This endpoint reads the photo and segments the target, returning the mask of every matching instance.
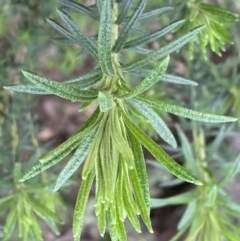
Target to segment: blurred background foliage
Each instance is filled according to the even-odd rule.
[[[61,190],[60,195],[51,192],[51,185],[56,176],[58,167],[39,177],[32,179],[24,185],[19,185],[17,181],[20,172],[25,170],[38,160],[40,156],[64,140],[76,130],[90,114],[91,110],[78,114],[78,104],[69,103],[54,97],[38,97],[11,93],[0,88],[0,95],[0,237],[12,241],[25,240],[40,240],[41,235],[45,241],[71,241],[71,220],[77,188],[74,183],[79,182],[79,177],[75,175],[65,189]],[[195,87],[182,86],[159,82],[148,94],[168,101],[211,113],[236,116],[240,119],[240,30],[240,23],[236,22],[237,16],[240,12],[240,0],[210,0],[206,1],[190,0],[179,1],[175,0],[150,0],[147,6],[148,10],[161,6],[171,6],[176,8],[153,20],[145,19],[142,23],[147,32],[152,32],[176,20],[187,19],[174,33],[168,34],[157,41],[152,42],[143,47],[154,49],[181,35],[190,29],[199,25],[209,23],[202,34],[197,39],[178,53],[171,55],[171,62],[167,72],[196,81],[199,85]],[[95,65],[91,57],[77,58],[81,50],[75,46],[55,45],[52,40],[59,35],[46,22],[45,18],[50,18],[58,21],[55,9],[60,6],[54,1],[28,0],[0,0],[0,86],[26,82],[20,73],[21,69],[31,70],[53,79],[61,81],[84,74]],[[240,149],[239,122],[228,129],[220,129],[225,127],[213,125],[201,125],[204,132],[204,141],[206,145],[206,158],[213,172],[218,171],[216,178],[221,178],[238,154]],[[181,206],[158,209],[152,211],[152,219],[155,236],[149,234],[143,230],[143,234],[137,234],[129,227],[129,240],[168,240],[176,233],[177,224],[185,209]],[[173,180],[171,176],[160,168],[156,169],[152,162],[148,161],[148,167],[151,195],[156,198],[173,196],[190,189],[189,185]],[[169,126],[178,139],[180,147],[174,150],[163,145],[168,152],[180,162],[188,166],[188,157],[196,154],[187,152],[183,147],[188,139],[190,149],[195,149],[192,140],[192,127],[189,121],[164,114],[163,118],[167,121]],[[107,237],[100,239],[98,234],[96,221],[93,215],[93,205],[90,200],[87,211],[83,236],[83,240],[109,240]],[[97,22],[91,21],[86,15],[73,14],[74,19],[88,35],[94,35],[98,27]],[[10,239],[4,235],[4,225],[9,222],[14,205],[18,207],[17,211],[18,215],[25,213],[22,217],[15,218],[16,227]],[[233,200],[240,203],[239,174],[225,190]],[[216,14],[212,16],[206,4],[222,8],[233,13],[222,19]],[[157,136],[145,119],[140,120],[136,118],[138,125],[157,140]],[[26,207],[26,199],[13,199],[13,197],[32,196],[36,202]],[[21,232],[21,227],[25,222],[30,231],[34,225],[35,232],[22,233],[22,238],[18,237]],[[126,51],[122,58],[133,59],[140,54],[133,51]],[[142,77],[127,76],[130,85],[134,86]],[[48,214],[38,211],[36,203],[46,206]],[[27,222],[27,215],[36,215],[36,224]],[[64,225],[59,226],[59,234],[55,223],[61,219],[65,221]],[[95,1],[81,1],[80,3],[90,5]],[[187,139],[183,139],[179,133],[184,133]],[[60,217],[52,215],[56,210]],[[181,130],[177,132],[177,126],[181,126]],[[42,223],[41,218],[49,225]],[[63,211],[66,205],[68,211]],[[176,182],[178,186],[170,184]]]

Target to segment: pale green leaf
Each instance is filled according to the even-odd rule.
[[[133,61],[127,64],[123,65],[122,66],[122,70],[125,71],[130,71],[137,70],[141,68],[146,65],[151,64],[151,63],[160,59],[166,56],[179,49],[186,44],[198,34],[205,26],[201,26],[194,29],[185,35],[183,36],[178,39],[171,42],[165,46],[157,50],[155,50],[151,52],[144,57]]]
[[[229,170],[230,171],[227,171],[225,176],[218,184],[219,187],[223,187],[224,186],[228,183],[232,181],[236,175],[240,172],[240,153],[236,159],[232,165],[231,163],[231,166]]]
[[[149,73],[144,80],[141,81],[140,84],[139,84],[128,93],[120,97],[123,98],[131,98],[144,92],[150,88],[156,83],[159,81],[159,77],[164,74],[167,68],[169,61],[169,56],[163,60],[159,65],[159,66],[150,72]]]
[[[93,181],[94,180],[95,172],[94,168],[93,168],[87,178],[88,179],[83,180],[81,187],[78,194],[74,211],[73,222],[73,237],[74,241],[79,241],[80,239],[82,228],[84,215],[88,198]]]
[[[179,231],[180,230],[183,229],[185,225],[186,226],[190,221],[191,223],[191,219],[192,219],[194,214],[196,210],[196,201],[194,200],[195,201],[191,201],[188,205],[186,209],[179,222],[177,227]]]
[[[211,123],[219,123],[232,122],[237,120],[237,118],[225,116],[217,115],[206,113],[204,113],[196,111],[182,107],[166,103],[162,101],[144,96],[141,96],[136,98],[154,108],[156,108],[166,112],[171,113],[175,115],[194,120],[199,121]]]
[[[195,190],[191,190],[191,191],[186,192],[182,194],[177,195],[169,197],[169,198],[156,199],[152,198],[151,201],[151,208],[155,208],[162,207],[170,205],[176,205],[185,204],[191,202],[196,196],[196,192]]]
[[[169,74],[165,74],[160,77],[162,81],[175,84],[189,85],[196,86],[198,85],[198,83],[191,80],[186,79],[182,77],[170,75]]]
[[[111,76],[115,74],[115,72],[112,61],[111,49],[112,47],[112,15],[111,0],[103,0],[103,2],[100,20],[100,25],[98,35],[98,50],[99,62],[102,70],[104,74]]]
[[[165,27],[150,34],[145,35],[139,38],[133,40],[126,43],[124,47],[125,48],[135,47],[141,45],[146,44],[150,42],[154,41],[159,38],[165,35],[171,31],[178,26],[182,24],[185,20],[181,20],[176,22],[175,22]]]
[[[209,192],[207,196],[205,205],[208,207],[216,206],[215,205],[215,204],[217,197],[219,189],[218,188],[216,185],[214,185]]]
[[[113,108],[114,103],[113,96],[112,94],[106,91],[99,91],[98,95],[99,107],[101,112],[105,112]]]
[[[25,71],[22,71],[23,75],[31,82],[37,86],[48,92],[69,100],[76,101],[89,101],[94,100],[97,96],[97,91],[89,90],[80,90],[62,83],[59,83],[39,76],[33,73]]]
[[[95,42],[91,39],[84,33],[83,33],[77,25],[67,14],[60,10],[57,10],[58,13],[61,18],[66,24],[70,30],[74,37],[81,46],[88,51],[91,55],[97,59],[98,59],[97,47]]]
[[[152,126],[162,139],[175,148],[177,147],[177,143],[171,131],[165,123],[155,111],[154,111],[144,103],[136,100],[128,100],[129,103],[141,114],[146,117],[151,124]]]
[[[8,85],[3,87],[3,88],[7,90],[23,93],[34,94],[43,95],[47,95],[52,94],[48,92],[37,86],[31,85]]]
[[[193,183],[197,185],[202,185],[202,183],[197,179],[189,173],[180,165],[175,161],[163,150],[159,147],[157,143],[156,143],[151,139],[136,126],[129,118],[123,111],[124,120],[128,128],[132,133],[148,150],[156,159],[158,161],[167,169],[174,175],[188,182]]]
[[[95,129],[90,130],[88,134],[84,139],[84,140],[79,146],[74,154],[63,169],[59,175],[56,181],[56,183],[53,190],[54,192],[58,191],[59,188],[64,185],[64,184],[73,174],[79,167],[85,159],[89,151],[91,145],[95,136],[97,129],[98,128],[93,128]]]
[[[134,27],[141,16],[144,9],[146,5],[146,0],[140,0],[137,6],[132,15],[129,19],[127,23],[124,25],[124,29],[123,29],[113,47],[113,52],[118,53],[124,46],[128,38],[132,32]]]

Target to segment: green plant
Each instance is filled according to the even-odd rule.
[[[95,206],[100,234],[104,237],[107,221],[112,240],[127,240],[123,221],[128,218],[138,233],[142,231],[137,216],[140,215],[148,229],[152,232],[150,217],[150,202],[149,187],[143,153],[143,146],[171,173],[182,180],[198,185],[203,185],[203,189],[209,189],[202,177],[190,172],[175,161],[155,142],[139,129],[131,119],[131,113],[147,119],[162,139],[173,147],[177,146],[176,140],[168,127],[154,109],[156,109],[196,121],[215,123],[222,123],[236,121],[236,118],[204,113],[167,103],[146,95],[146,91],[159,81],[169,82],[175,84],[187,84],[195,86],[197,83],[184,78],[166,74],[169,62],[169,55],[194,39],[196,35],[204,31],[205,26],[199,26],[177,39],[154,51],[140,47],[161,37],[182,24],[183,20],[171,24],[150,34],[139,29],[139,22],[169,10],[169,8],[162,8],[144,12],[147,1],[143,0],[137,1],[122,0],[118,1],[102,0],[88,7],[72,1],[64,0],[57,0],[63,6],[57,11],[59,16],[67,27],[67,29],[50,19],[46,21],[64,36],[54,41],[58,43],[81,45],[82,51],[81,56],[89,54],[98,62],[94,69],[86,75],[61,83],[48,79],[27,71],[22,71],[24,75],[33,85],[14,85],[4,86],[5,89],[19,92],[44,95],[53,94],[65,99],[76,102],[83,102],[80,111],[84,110],[94,102],[98,102],[98,107],[84,125],[71,137],[58,147],[41,158],[38,163],[23,176],[20,181],[22,182],[39,174],[56,164],[76,149],[74,153],[56,180],[54,191],[59,190],[86,159],[82,172],[82,182],[76,202],[73,221],[73,237],[75,241],[80,239],[85,207],[92,184],[95,178],[96,186]],[[88,37],[78,26],[68,14],[70,13],[82,13],[100,23],[98,31],[95,36]],[[144,79],[133,88],[128,87],[125,77],[126,74],[145,75]],[[135,51],[143,55],[138,59],[125,63],[122,56],[123,50]],[[150,69],[152,63],[160,60],[156,68]],[[129,39],[131,34],[139,36],[134,39]],[[123,26],[123,30],[119,33],[119,25]]]

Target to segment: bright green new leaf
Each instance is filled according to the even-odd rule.
[[[111,76],[115,74],[115,72],[112,61],[112,56],[111,52],[112,44],[112,15],[111,0],[103,0],[103,2],[100,20],[100,25],[98,35],[98,50],[99,62],[102,70],[105,75],[107,75]]]
[[[123,98],[131,98],[144,92],[150,88],[156,83],[159,81],[160,76],[162,76],[165,72],[168,66],[169,60],[169,56],[163,60],[159,65],[159,66],[150,72],[148,74],[145,79],[141,81],[138,85],[126,94],[120,97]]]
[[[94,58],[98,59],[97,47],[95,42],[91,39],[84,33],[83,33],[77,25],[67,14],[60,10],[57,10],[58,13],[61,18],[66,24],[72,33],[74,37],[82,47],[88,51]]]
[[[169,144],[173,147],[176,148],[177,146],[176,140],[171,131],[165,123],[156,112],[151,109],[148,105],[142,102],[136,101],[138,100],[129,100],[128,102],[140,113],[144,116],[146,117],[160,137]]]
[[[101,112],[105,112],[113,108],[114,104],[113,95],[110,93],[106,91],[99,91],[98,95],[99,107]]]
[[[92,184],[94,179],[95,173],[94,168],[93,168],[86,179],[83,181],[80,189],[78,195],[76,202],[74,213],[73,222],[73,235],[74,241],[79,241],[80,239],[83,222],[84,215],[88,198]]]
[[[202,185],[202,183],[196,178],[189,173],[180,165],[175,161],[163,150],[159,147],[157,143],[156,143],[151,139],[136,126],[123,111],[124,120],[128,128],[132,133],[148,150],[156,159],[158,161],[174,175],[181,179],[185,180],[187,182],[193,183],[197,185]]]
[[[132,15],[129,19],[127,23],[125,24],[124,28],[120,34],[118,38],[113,47],[113,52],[118,53],[124,46],[127,41],[128,38],[132,32],[134,27],[141,16],[143,11],[144,11],[146,4],[146,0],[140,0],[135,10]]]
[[[135,136],[130,132],[128,132],[128,136],[130,140],[131,146],[134,156],[134,160],[136,169],[139,179],[141,187],[143,194],[143,196],[145,200],[145,204],[149,210],[149,214],[150,212],[150,194],[149,187],[148,178],[145,161],[141,144]]]
[[[200,9],[204,10],[204,11],[209,13],[210,17],[211,16],[217,17],[221,22],[224,22],[233,23],[238,21],[238,14],[235,14],[224,9],[222,9],[218,7],[208,4],[202,3],[199,4]]]
[[[17,220],[18,214],[17,210],[17,206],[14,206],[13,208],[8,215],[7,219],[6,224],[4,227],[4,234],[2,240],[3,241],[7,241],[11,235],[15,227]]]
[[[122,65],[122,70],[125,71],[132,71],[137,70],[149,64],[162,58],[179,49],[187,43],[197,35],[205,26],[201,26],[194,29],[185,35],[178,39],[171,42],[167,45],[157,50],[155,50],[151,52],[141,59],[135,60],[127,64]]]
[[[73,87],[68,86],[65,84],[56,82],[37,75],[33,73],[25,71],[22,71],[23,75],[31,82],[37,86],[50,93],[72,101],[81,101],[85,102],[90,101],[96,99],[97,95],[97,91],[89,90],[80,90]]]
[[[56,181],[56,183],[53,190],[54,192],[58,191],[59,188],[64,185],[64,184],[73,174],[79,167],[85,159],[89,151],[91,145],[95,136],[97,129],[96,127],[95,129],[91,130],[85,138],[83,142],[81,143],[72,157],[64,168],[59,175]]]
[[[225,116],[216,115],[207,113],[203,113],[189,109],[182,107],[166,103],[162,101],[144,96],[139,96],[141,97],[137,97],[138,100],[143,102],[154,108],[156,108],[166,112],[171,113],[175,115],[194,120],[199,121],[211,123],[221,123],[237,121],[237,118]]]

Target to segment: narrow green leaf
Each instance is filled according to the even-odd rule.
[[[101,236],[104,237],[105,232],[106,228],[106,213],[105,208],[103,203],[101,203],[100,206],[100,211],[97,216],[98,218],[98,225],[99,231]]]
[[[53,219],[46,217],[46,220],[45,220],[48,225],[53,232],[57,235],[60,235],[60,233],[54,221],[53,220]]]
[[[150,42],[154,41],[159,38],[165,35],[178,26],[182,24],[185,20],[181,20],[176,22],[175,22],[165,27],[150,34],[145,35],[141,37],[128,42],[125,44],[124,48],[136,47],[137,46],[149,43]]]
[[[131,149],[127,141],[123,135],[123,131],[120,124],[119,120],[119,116],[117,113],[116,109],[115,108],[111,116],[112,120],[111,131],[111,135],[113,142],[114,146],[115,144],[117,148],[120,153],[123,157],[125,161],[127,161],[129,168],[134,168],[134,157]]]
[[[32,240],[41,241],[43,241],[41,228],[40,227],[38,222],[34,215],[32,214],[30,218],[31,222],[31,228],[29,224],[28,228],[27,233],[29,232],[31,235]],[[26,241],[30,240],[29,239],[28,236]],[[24,224],[23,225],[24,227]]]
[[[174,175],[188,182],[193,183],[197,185],[202,185],[202,183],[197,179],[189,173],[180,165],[175,161],[163,150],[159,147],[157,143],[156,143],[151,139],[136,126],[129,118],[124,112],[122,112],[123,114],[124,120],[128,128],[132,133],[148,150],[157,160],[158,161]]]
[[[184,133],[178,125],[177,127],[178,135],[179,135],[181,142],[181,146],[185,161],[185,165],[189,171],[190,171],[196,175],[197,174],[199,174],[198,167],[196,161],[194,157],[193,151],[192,151],[193,149],[188,139]]]
[[[156,9],[155,9],[145,13],[144,12],[140,18],[141,20],[144,19],[152,17],[155,15],[159,15],[159,16],[165,13],[174,9],[173,7],[164,7]]]
[[[22,174],[21,171],[21,164],[19,162],[15,162],[13,170],[13,176],[15,185],[18,185],[19,183],[19,179],[20,179]]]
[[[85,137],[83,142],[81,143],[72,157],[68,162],[59,175],[56,181],[56,183],[53,190],[55,192],[59,190],[59,188],[63,186],[64,184],[73,174],[79,167],[85,159],[89,151],[89,150],[97,131],[97,128],[95,128],[91,130],[90,131],[86,137]]]
[[[67,45],[78,44],[76,40],[74,40],[66,38],[56,38],[52,40],[52,42],[58,45]]]
[[[191,191],[186,192],[182,194],[176,195],[168,198],[158,199],[151,199],[151,208],[155,208],[162,207],[170,205],[176,205],[185,204],[191,201],[196,197],[196,193],[195,190],[191,190]]]
[[[200,9],[201,9],[206,12],[210,14],[210,16],[214,16],[213,15],[219,18],[220,21],[221,19],[221,22],[226,22],[233,23],[238,21],[239,14],[235,14],[226,10],[209,4],[201,3],[199,5]]]
[[[70,18],[67,14],[60,10],[57,10],[58,13],[61,18],[66,24],[72,33],[74,37],[82,47],[86,49],[94,58],[98,59],[97,47],[95,43],[95,42],[82,32],[75,22]]]
[[[98,95],[99,107],[101,112],[105,112],[113,108],[114,104],[113,95],[110,93],[106,91],[99,91]]]
[[[116,224],[115,226],[117,235],[119,240],[123,241],[127,241],[127,237],[126,230],[125,231],[124,223],[121,221],[119,217],[121,216],[119,215],[121,214],[117,213]],[[118,211],[117,209],[116,211]]]
[[[146,4],[146,0],[140,0],[137,6],[132,15],[129,19],[127,23],[125,24],[124,28],[120,34],[118,38],[113,47],[113,52],[118,53],[124,46],[128,38],[132,32],[133,30],[133,28],[136,24],[141,16],[143,11],[145,8]]]
[[[99,16],[97,16],[95,11],[93,11],[90,7],[86,7],[80,3],[74,2],[75,1],[65,0],[56,0],[56,1],[64,6],[65,7],[61,7],[61,11],[62,10],[65,12],[78,13],[82,13],[89,17],[94,19],[98,19]]]
[[[78,84],[79,88],[82,84],[83,83],[81,82],[86,83],[93,78],[97,77],[98,76],[102,75],[102,71],[100,67],[96,67],[96,68],[92,70],[92,71],[85,75],[71,80],[66,81],[63,83],[68,84],[73,83]],[[85,85],[81,86],[84,87],[85,87]]]
[[[75,42],[73,43],[78,43],[77,39],[68,31],[63,27],[56,22],[50,19],[46,19],[47,22],[60,33],[64,36],[71,41]]]
[[[128,132],[128,136],[130,140],[131,146],[134,156],[135,165],[139,179],[141,187],[145,201],[145,205],[146,205],[150,214],[150,194],[149,187],[148,178],[145,161],[141,144],[135,136],[130,132]]]
[[[240,153],[236,159],[232,165],[231,163],[231,166],[228,172],[226,172],[226,176],[218,183],[218,186],[221,187],[225,186],[227,183],[231,182],[236,175],[240,172]]]
[[[185,226],[190,222],[193,217],[194,214],[196,210],[196,201],[194,200],[195,201],[191,201],[188,205],[180,221],[179,222],[177,227],[179,231],[180,230],[184,228],[184,226]]]
[[[74,213],[73,222],[73,237],[74,241],[79,241],[80,239],[83,222],[84,215],[88,198],[93,181],[94,180],[95,172],[94,168],[93,168],[87,178],[83,181],[80,189],[78,195],[76,202]]]
[[[112,15],[111,0],[103,0],[103,2],[100,20],[100,25],[98,35],[98,48],[99,62],[102,70],[104,74],[111,76],[115,74],[115,72],[112,61],[111,49],[112,47]]]
[[[144,54],[144,55],[150,53],[152,50],[142,47],[138,46],[134,47],[130,47],[127,49],[137,53]]]
[[[94,100],[97,96],[97,91],[81,90],[65,85],[66,84],[56,82],[37,75],[33,73],[25,71],[22,71],[23,74],[27,79],[38,87],[39,87],[46,91],[66,99],[74,101],[89,101]]]
[[[173,147],[175,148],[177,147],[177,143],[171,131],[165,123],[155,111],[154,111],[144,103],[136,100],[128,100],[129,103],[141,114],[146,117],[160,137],[169,144]]]
[[[130,9],[131,9],[132,3],[133,5],[134,0],[129,0],[127,1],[123,4],[122,9],[116,21],[116,24],[120,24],[124,21],[128,14]]]
[[[60,217],[53,212],[49,209],[46,206],[46,205],[41,204],[39,201],[32,196],[30,195],[28,195],[28,200],[30,204],[33,208],[33,210],[37,212],[38,213],[40,213],[42,217],[49,217],[53,219],[54,220],[59,223],[63,223],[63,222]]]
[[[150,88],[156,83],[159,81],[159,77],[164,74],[167,68],[169,61],[169,56],[162,61],[161,62],[158,67],[153,70],[148,74],[144,80],[142,80],[140,84],[139,84],[128,93],[120,97],[123,98],[131,98],[144,92]]]
[[[182,107],[166,103],[162,101],[144,96],[139,96],[141,97],[137,97],[138,100],[143,102],[154,108],[156,108],[166,112],[171,113],[175,115],[194,120],[199,121],[211,123],[221,123],[237,121],[237,118],[225,116],[216,115],[207,113],[203,113],[189,109]]]
[[[208,207],[216,206],[215,205],[215,204],[217,197],[219,189],[218,188],[216,185],[214,185],[209,192],[207,197],[205,205]]]
[[[86,102],[80,107],[79,112],[82,112],[86,110],[92,103],[92,101],[88,102]]]
[[[162,81],[175,84],[189,85],[196,86],[198,85],[198,83],[191,80],[186,79],[182,77],[176,76],[165,74],[160,77]]]
[[[142,218],[149,231],[149,232],[153,233],[150,217],[150,214],[148,208],[145,203],[145,198],[144,200],[143,194],[138,176],[136,169],[135,168],[130,170],[129,171],[130,175],[132,184],[132,187],[134,191],[135,198],[139,208],[141,215]]]
[[[125,209],[127,213],[129,219],[135,229],[138,233],[141,233],[141,228],[138,220],[136,216],[134,205],[135,204],[131,202],[126,195],[123,195],[123,200]]]
[[[52,94],[48,92],[39,87],[31,85],[6,85],[8,86],[3,86],[4,89],[17,92],[32,94],[47,95]]]
[[[137,70],[141,68],[146,65],[151,64],[151,63],[160,59],[166,56],[179,49],[186,44],[198,34],[205,26],[201,26],[194,29],[185,35],[176,40],[175,40],[171,42],[165,46],[157,50],[155,50],[151,52],[141,59],[135,60],[127,64],[123,65],[122,66],[122,70],[125,71],[130,71]]]
[[[10,237],[15,227],[17,220],[18,214],[17,210],[17,206],[14,206],[13,208],[8,215],[7,219],[6,224],[4,227],[4,234],[2,238],[2,241],[6,241],[9,240]]]

